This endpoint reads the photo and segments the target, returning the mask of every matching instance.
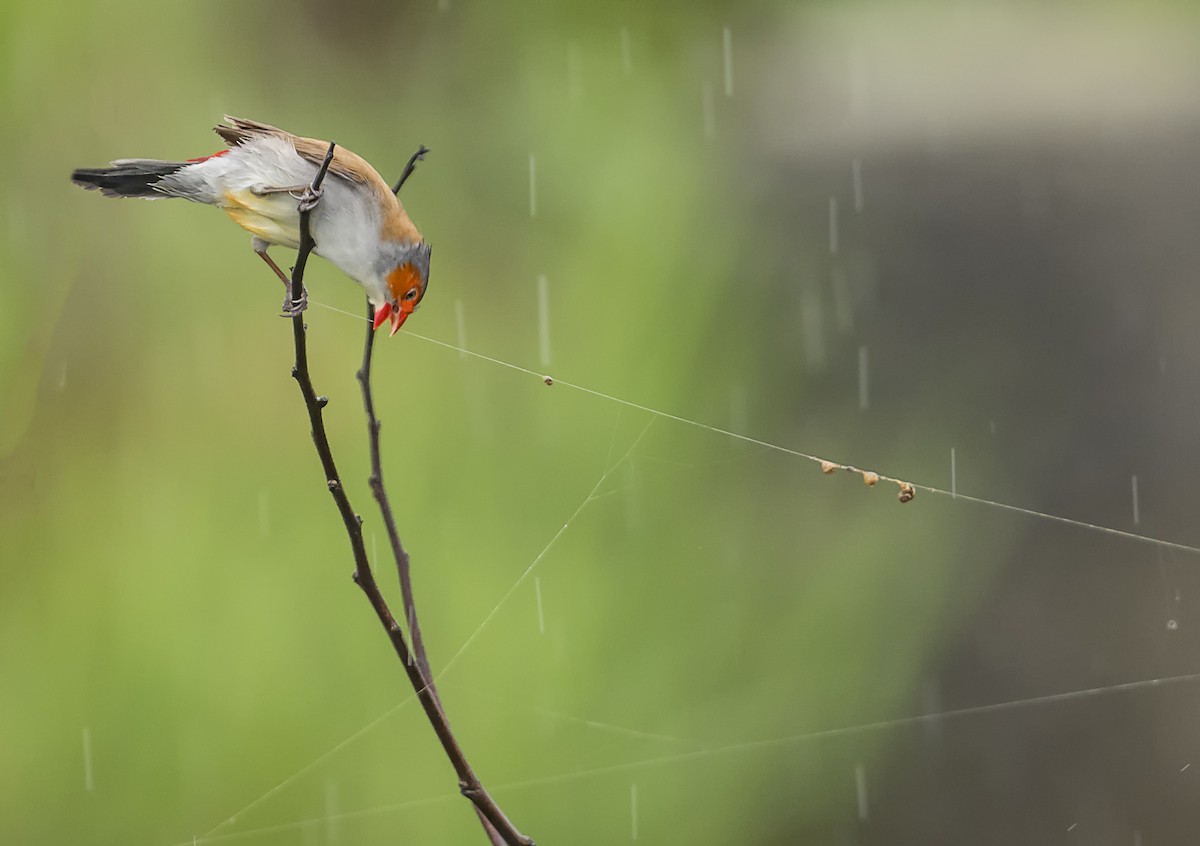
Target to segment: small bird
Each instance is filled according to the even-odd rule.
[[[327,152],[328,142],[297,136],[267,124],[226,116],[224,123],[213,128],[229,147],[213,154],[183,161],[125,159],[113,161],[108,168],[78,169],[71,175],[74,183],[88,189],[99,189],[105,196],[156,199],[175,197],[216,206],[253,235],[252,248],[289,288],[291,282],[266,251],[273,244],[298,250],[300,242],[298,200],[312,181]],[[314,250],[362,285],[375,309],[375,329],[390,318],[393,336],[423,298],[428,282],[430,249],[385,181],[371,165],[350,150],[337,146],[323,188],[322,197],[310,217],[310,230],[316,245]],[[283,309],[291,315],[306,308],[306,299],[294,307],[288,298]]]

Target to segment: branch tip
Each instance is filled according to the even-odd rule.
[[[402,172],[401,176],[392,188],[393,194],[398,195],[401,189],[408,178],[413,172],[418,161],[423,161],[425,156],[430,150],[425,145],[421,144],[416,152],[411,156]]]

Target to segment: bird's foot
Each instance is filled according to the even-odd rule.
[[[280,316],[286,318],[295,318],[308,309],[308,296],[307,289],[303,287],[301,295],[299,300],[293,300],[290,293],[284,299]]]
[[[318,188],[314,190],[309,185],[300,196],[298,206],[298,212],[303,213],[308,212],[315,208],[322,196],[323,192],[323,188]]]

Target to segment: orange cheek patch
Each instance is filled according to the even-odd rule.
[[[401,300],[406,292],[415,286],[420,288],[420,278],[416,270],[411,263],[405,263],[387,275],[387,284],[394,299]]]

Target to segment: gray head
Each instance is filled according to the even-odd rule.
[[[420,302],[425,293],[428,283],[431,247],[422,241],[399,245],[395,253],[389,257],[389,266],[382,271],[390,293],[390,301],[376,314],[376,327],[390,317],[392,326],[391,335],[396,332]]]

